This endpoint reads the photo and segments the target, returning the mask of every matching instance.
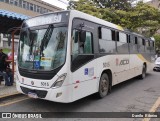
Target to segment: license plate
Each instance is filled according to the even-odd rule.
[[[38,98],[37,94],[35,93],[29,92],[28,95],[30,98]]]

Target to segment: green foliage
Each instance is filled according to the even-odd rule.
[[[160,28],[160,11],[157,9],[146,4],[142,2],[139,2],[136,6],[132,6],[132,4],[130,4],[136,0],[125,0],[121,1],[117,0],[83,0],[75,1],[71,0],[69,3],[69,5],[68,9],[75,9],[92,15],[105,20],[121,26],[149,37],[153,36]]]
[[[160,50],[160,34],[156,34],[154,35],[156,47],[157,50]]]
[[[94,2],[98,5],[100,6],[98,7],[105,8],[111,8],[109,9],[113,8],[117,10],[129,10],[131,7],[131,2],[128,1],[130,0],[120,0],[122,1],[118,0],[91,0]]]
[[[97,17],[100,18],[102,18],[101,14],[99,14],[100,9],[98,9],[95,3],[91,1],[87,0],[78,0],[80,1],[75,2],[77,1],[70,1],[69,4],[68,9],[75,9],[83,12]]]

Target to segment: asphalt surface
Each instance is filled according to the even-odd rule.
[[[149,112],[157,100],[160,96],[160,72],[151,72],[147,74],[146,78],[142,80],[135,78],[132,79],[117,85],[112,88],[112,92],[109,95],[102,99],[98,99],[93,95],[84,98],[72,103],[66,104],[61,103],[57,103],[49,101],[36,99],[27,98],[18,99],[17,103],[14,99],[13,104],[11,98],[10,102],[12,103],[1,104],[0,108],[0,112]],[[95,118],[72,118],[74,119],[68,118],[56,118],[52,119],[38,119],[38,121],[91,121],[142,121],[142,119],[140,118],[122,119],[124,118],[116,119],[118,118],[113,119]],[[33,121],[37,121],[37,119],[20,119],[20,121]],[[9,119],[0,119],[0,121],[8,121]],[[11,119],[12,121],[16,121],[19,119]],[[155,119],[156,121],[160,121],[159,119]]]

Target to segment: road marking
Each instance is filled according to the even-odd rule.
[[[0,104],[0,107],[6,106],[19,102],[29,99],[30,98],[25,98],[21,99],[14,101],[3,104]]]
[[[160,96],[152,107],[149,112],[156,112],[157,109],[160,105]],[[150,121],[151,118],[145,118],[141,121]]]
[[[0,98],[5,98],[6,97],[16,95],[21,93],[17,92],[12,94],[7,94],[0,96]]]

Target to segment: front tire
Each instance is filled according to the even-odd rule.
[[[98,97],[101,98],[105,97],[108,93],[109,91],[109,79],[108,74],[104,73],[103,73],[100,79],[99,86],[99,90],[97,94]]]

